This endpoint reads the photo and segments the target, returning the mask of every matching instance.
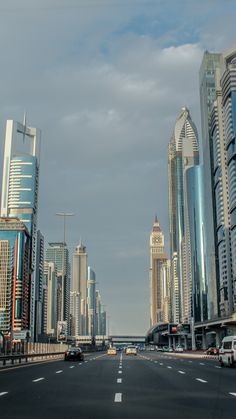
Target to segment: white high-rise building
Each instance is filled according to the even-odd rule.
[[[77,292],[80,296],[80,318],[78,322],[75,323],[79,326],[75,331],[76,335],[88,335],[88,307],[87,303],[88,295],[87,283],[88,279],[88,258],[85,246],[81,242],[76,248],[73,257],[73,275],[72,288],[72,292]]]
[[[169,172],[169,206],[171,257],[171,270],[172,276],[171,280],[172,288],[172,306],[174,310],[172,317],[175,317],[177,322],[189,322],[191,317],[191,310],[192,271],[191,262],[189,237],[188,214],[186,179],[186,171],[195,165],[199,164],[199,160],[198,139],[196,127],[191,118],[189,110],[183,107],[176,121],[173,134],[169,146],[168,164]],[[176,301],[176,292],[177,288],[179,293],[179,302]],[[177,312],[179,312],[179,318],[177,318]],[[178,286],[175,285],[178,280]]]
[[[40,156],[41,133],[39,129],[27,126],[25,118],[23,124],[12,120],[7,120],[4,151],[3,166],[2,188],[1,207],[1,216],[17,218],[26,225],[31,237],[31,279],[30,302],[30,322],[31,336],[34,336],[35,316],[35,276],[34,272],[35,268],[36,250],[37,221],[38,203],[39,174]]]

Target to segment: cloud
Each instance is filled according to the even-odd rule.
[[[62,225],[54,215],[58,210],[73,211],[77,215],[68,222],[67,237],[71,252],[81,235],[87,245],[90,263],[95,269],[105,304],[109,304],[114,328],[129,332],[135,327],[143,334],[148,325],[148,268],[149,258],[148,251],[149,235],[156,212],[168,242],[167,146],[178,112],[183,105],[188,106],[200,132],[198,81],[198,72],[204,49],[224,48],[234,40],[234,25],[232,9],[232,2],[218,2],[206,1],[200,8],[192,1],[93,1],[54,0],[37,2],[9,0],[5,6],[0,6],[1,90],[1,138],[3,138],[5,118],[23,119],[23,110],[27,109],[29,124],[42,128],[42,148],[40,178],[40,227],[48,240],[60,240],[62,236]],[[120,312],[129,311],[129,300],[136,317],[136,326],[131,322],[126,324]],[[223,21],[219,18],[224,10]]]

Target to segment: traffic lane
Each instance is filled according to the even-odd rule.
[[[31,384],[35,379],[42,378],[47,379],[57,371],[65,370],[69,367],[73,365],[77,366],[79,363],[77,360],[76,362],[70,361],[59,360],[53,361],[44,362],[37,364],[33,364],[18,366],[3,370],[0,371],[0,393],[3,391],[17,391],[22,384],[26,386]],[[99,357],[105,355],[95,355],[93,356],[90,355],[85,357],[85,364],[91,361],[90,359]]]
[[[42,419],[43,416],[53,418],[85,419],[96,418],[112,417],[112,411],[114,407],[114,398],[116,383],[115,377],[119,364],[119,359],[110,359],[102,357],[95,360],[70,368],[75,363],[64,363],[65,367],[58,375],[55,370],[44,380],[30,383],[30,380],[23,381],[17,391],[11,391],[0,399],[1,419],[17,419],[30,418]],[[108,412],[111,416],[106,416]]]
[[[147,363],[153,365],[157,368],[159,367],[164,370],[168,370],[173,373],[181,375],[186,381],[191,384],[194,382],[198,384],[205,386],[206,392],[213,391],[219,404],[218,408],[221,409],[220,400],[226,398],[231,405],[231,409],[236,409],[236,385],[235,374],[236,370],[232,370],[228,369],[228,372],[222,369],[218,370],[213,368],[210,370],[204,370],[204,367],[201,368],[193,363],[187,364],[177,363],[167,357],[165,358],[160,356],[158,361],[149,357],[148,358]]]
[[[217,391],[221,390],[227,393],[236,392],[236,368],[221,368],[218,362],[213,360],[212,361],[206,360],[189,360],[185,358],[177,357],[165,356],[156,354],[151,356],[147,358],[153,359],[154,364],[157,360],[165,365],[170,365],[176,369],[180,368],[195,378],[200,378],[208,381],[210,385],[214,386]]]
[[[140,366],[145,365],[146,372],[142,366],[142,370],[139,375],[143,377],[141,381],[135,376],[137,371],[133,373],[131,378],[127,373],[127,384],[129,387],[127,390],[127,403],[136,402],[141,419],[143,414],[145,418],[153,417],[155,411],[159,413],[161,418],[199,418],[200,415],[205,418],[213,419],[233,418],[235,417],[236,399],[222,391],[218,392],[211,386],[206,383],[197,381],[187,374],[180,374],[181,369],[168,368],[169,364],[160,365],[144,359]],[[141,385],[131,386],[133,380]],[[152,408],[148,408],[149,404]]]

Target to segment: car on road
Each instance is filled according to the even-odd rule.
[[[64,360],[67,361],[71,360],[76,361],[84,361],[84,355],[82,349],[78,347],[71,347],[65,352],[64,356]]]
[[[137,355],[137,350],[136,346],[132,345],[128,345],[130,346],[127,346],[126,351],[125,350],[126,355]]]
[[[117,355],[117,351],[116,347],[110,347],[109,349],[108,347],[107,354],[108,355]]]
[[[177,345],[175,349],[175,352],[182,353],[184,351],[182,346],[181,345]]]
[[[234,336],[228,336],[224,338],[223,338],[221,346],[219,350],[219,360],[220,364],[222,367],[227,365],[228,366],[233,367],[236,363],[236,335],[232,335]]]
[[[207,355],[218,355],[219,353],[219,349],[215,347],[209,347],[206,352]]]

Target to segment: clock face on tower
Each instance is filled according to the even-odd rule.
[[[152,240],[152,243],[155,244],[161,244],[162,243],[162,239],[161,235],[156,235],[158,236],[154,236]]]

